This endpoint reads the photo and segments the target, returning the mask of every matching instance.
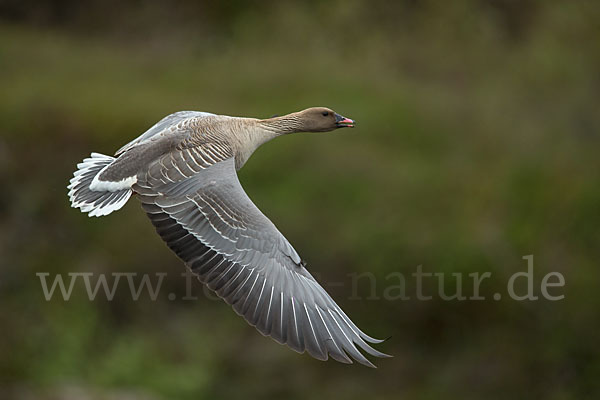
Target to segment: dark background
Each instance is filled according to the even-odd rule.
[[[598,147],[600,143],[600,3],[593,1],[512,0],[400,1],[266,1],[256,5],[238,1],[34,1],[0,0],[0,339],[0,397],[20,399],[208,399],[232,397],[406,399],[594,399],[600,396],[599,310],[600,200]],[[170,112],[187,109],[263,118],[321,104],[358,121],[356,129],[326,134],[299,134],[279,139],[258,150],[239,175],[250,196],[290,240],[322,283],[342,282],[327,289],[359,326],[373,336],[392,339],[376,347],[396,357],[375,361],[379,369],[312,360],[261,336],[222,302],[204,298],[200,284],[193,282],[198,301],[184,301],[183,265],[160,240],[135,199],[116,214],[93,220],[69,207],[66,186],[78,162],[92,151],[110,154]],[[126,286],[119,286],[113,301],[89,301],[80,280],[69,301],[44,299],[38,273],[65,274],[71,272],[168,274],[156,302],[145,296],[133,302]],[[492,272],[482,286],[483,301],[443,301],[437,293],[437,280],[428,279],[423,290],[434,299],[418,302],[410,275],[420,264],[426,272],[446,273],[446,292],[456,291],[452,273]],[[543,275],[555,271],[564,275],[566,284],[550,293],[566,295],[562,301],[514,301],[505,294],[509,276],[527,268],[523,256],[534,254],[534,286],[537,296]],[[384,291],[397,281],[385,278],[398,271],[407,277],[407,301],[384,298]],[[353,286],[353,274],[372,273]],[[470,281],[462,282],[465,295],[472,294]],[[504,295],[499,302],[490,297],[496,291]]]

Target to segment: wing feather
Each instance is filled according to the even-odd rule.
[[[268,336],[300,353],[306,351],[315,358],[325,360],[329,357],[344,363],[352,363],[350,357],[367,366],[374,366],[358,349],[376,357],[389,357],[367,344],[381,342],[365,334],[353,323],[305,268],[299,255],[268,218],[261,213],[246,195],[237,177],[233,158],[218,161],[227,151],[184,149],[179,154],[169,155],[169,160],[158,160],[144,177],[140,177],[134,188],[157,231],[167,244],[205,284],[264,335]],[[196,157],[203,154],[202,162],[212,162],[211,166],[204,166]],[[204,168],[197,173],[199,164]]]

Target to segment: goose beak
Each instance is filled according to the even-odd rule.
[[[354,127],[355,122],[351,119],[344,117],[336,113],[335,115],[336,123],[336,127],[340,128],[345,127]]]

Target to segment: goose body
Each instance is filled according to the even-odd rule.
[[[118,150],[114,157],[94,153],[80,164],[68,188],[72,206],[92,216],[106,215],[122,207],[132,194],[136,194],[160,236],[198,278],[262,333],[300,353],[306,351],[315,358],[325,361],[329,356],[341,362],[352,363],[352,358],[368,366],[374,366],[358,349],[377,357],[388,357],[368,344],[382,342],[369,336],[357,327],[310,274],[296,251],[270,220],[256,207],[243,190],[236,173],[259,146],[278,136],[301,131],[325,132],[344,127],[352,127],[354,122],[324,107],[316,107],[279,117],[264,119],[231,117],[192,111],[177,112],[164,118],[140,136]]]

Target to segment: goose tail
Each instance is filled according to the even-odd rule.
[[[124,181],[119,182],[119,184],[107,185],[99,184],[99,175],[115,161],[114,157],[109,156],[97,153],[91,153],[90,157],[85,159],[77,165],[78,169],[75,171],[68,187],[69,191],[68,194],[73,208],[79,208],[82,212],[87,213],[90,217],[94,216],[98,217],[107,215],[123,207],[132,194],[131,183]]]

